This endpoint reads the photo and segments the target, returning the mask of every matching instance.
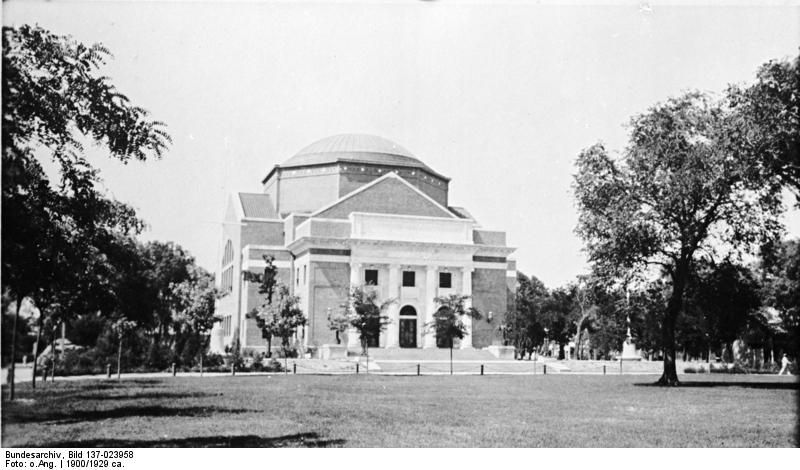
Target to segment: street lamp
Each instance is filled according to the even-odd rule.
[[[549,338],[549,332],[548,328],[544,327],[545,337],[545,355],[546,357],[550,355]]]

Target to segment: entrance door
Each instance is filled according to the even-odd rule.
[[[399,344],[401,348],[417,348],[417,343],[416,339],[417,335],[417,322],[416,318],[401,318],[399,326]]]
[[[401,348],[417,348],[417,313],[413,306],[407,305],[402,307],[399,313],[400,318],[399,329],[399,344]]]

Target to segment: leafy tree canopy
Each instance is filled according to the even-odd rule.
[[[381,332],[386,328],[390,321],[384,313],[390,304],[394,303],[397,299],[388,299],[379,303],[377,290],[371,287],[357,286],[351,286],[347,302],[341,305],[341,309],[353,328],[358,332],[361,342],[363,351],[367,353],[369,342],[377,342]]]
[[[662,328],[665,357],[665,371],[660,383],[677,384],[675,365],[675,323],[683,307],[684,292],[698,255],[734,255],[753,251],[756,246],[778,239],[781,232],[780,216],[783,210],[781,198],[782,180],[777,174],[760,170],[755,157],[741,149],[741,120],[734,112],[704,95],[692,92],[657,105],[632,120],[629,146],[620,157],[612,157],[601,143],[582,151],[578,158],[574,187],[579,210],[578,234],[583,238],[595,273],[603,277],[626,277],[647,272],[666,275],[670,281],[672,291],[666,306]]]

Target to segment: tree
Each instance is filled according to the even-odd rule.
[[[349,316],[346,309],[329,309],[327,317],[328,325],[330,330],[335,332],[336,345],[341,344],[341,339],[340,335],[345,332],[351,325]]]
[[[121,369],[122,347],[125,337],[135,330],[136,326],[135,322],[122,318],[117,318],[112,324],[112,329],[117,337],[118,345],[117,368],[117,379],[121,380]]]
[[[556,342],[559,346],[559,350],[558,359],[565,359],[565,347],[576,333],[576,322],[578,318],[578,312],[575,306],[575,290],[572,285],[551,290],[543,305],[542,311],[543,315],[543,324],[546,329],[548,339]]]
[[[389,299],[379,304],[377,290],[360,286],[351,286],[347,303],[342,305],[341,309],[353,328],[358,332],[362,348],[362,354],[368,356],[368,349],[370,342],[377,342],[381,333],[391,321],[383,313],[390,304],[394,303],[396,299]]]
[[[285,366],[288,366],[287,358],[289,354],[290,343],[299,328],[306,324],[306,319],[304,314],[299,307],[300,298],[291,294],[288,287],[282,284],[277,284],[277,298],[272,303],[265,304],[257,310],[254,314],[264,322],[263,324],[267,325],[273,335],[281,338],[281,344],[285,361]]]
[[[675,363],[675,330],[677,320],[684,307],[684,294],[697,258],[702,255],[710,256],[722,250],[734,255],[752,251],[755,246],[777,239],[780,230],[781,198],[781,181],[775,174],[757,170],[758,164],[740,148],[741,123],[736,115],[700,93],[692,92],[669,100],[632,119],[629,145],[620,158],[612,158],[601,143],[580,152],[574,186],[579,212],[577,232],[584,240],[594,272],[601,277],[619,277],[635,275],[665,275],[669,281],[670,293],[663,315],[662,332],[664,355],[664,370],[658,384],[678,385]]]
[[[751,157],[759,170],[778,177],[784,187],[793,190],[796,198],[796,204],[800,205],[800,92],[800,55],[790,61],[773,60],[761,66],[757,72],[756,82],[748,86],[730,86],[727,93],[737,126],[741,132],[735,135],[736,142],[742,153]]]
[[[582,332],[590,326],[590,322],[596,318],[599,310],[595,293],[596,287],[591,281],[581,277],[578,284],[574,284],[572,287],[574,293],[573,298],[577,319],[575,322],[576,335],[575,336],[575,359],[579,360],[583,358],[582,351]]]
[[[450,353],[450,373],[452,376],[453,370],[453,347],[455,339],[463,339],[465,335],[469,333],[469,329],[463,320],[466,316],[478,321],[482,318],[481,314],[475,308],[464,305],[470,296],[455,294],[451,294],[447,296],[439,296],[434,299],[435,303],[439,306],[438,310],[434,313],[432,322],[425,326],[429,332],[435,334],[439,339],[443,339],[449,347]]]
[[[265,267],[262,273],[254,273],[250,271],[243,271],[242,275],[245,282],[254,282],[259,284],[258,292],[264,296],[265,300],[260,310],[265,311],[272,301],[276,284],[277,268],[274,264],[274,257],[269,255],[264,255]],[[266,356],[270,358],[272,354],[271,347],[272,337],[277,334],[273,327],[273,322],[265,320],[265,317],[259,314],[259,309],[255,309],[248,313],[246,317],[255,319],[258,327],[262,332],[262,337],[267,341]]]
[[[216,322],[221,322],[221,318],[215,315],[215,302],[218,296],[218,292],[214,284],[214,277],[201,268],[196,268],[190,279],[179,284],[172,284],[172,296],[178,300],[177,321],[188,326],[190,333],[198,337],[200,341],[200,373],[203,374],[203,361],[208,341],[208,334]]]
[[[193,256],[177,243],[153,241],[145,244],[142,248],[145,263],[145,274],[147,281],[147,292],[150,307],[147,311],[151,316],[147,320],[154,329],[153,344],[151,350],[158,354],[158,348],[162,343],[166,346],[170,342],[169,331],[175,317],[174,312],[182,307],[183,298],[174,295],[173,286],[187,282],[191,284],[194,280],[195,261]],[[150,362],[155,362],[153,357]]]
[[[764,281],[764,303],[776,309],[781,320],[778,338],[781,348],[793,357],[800,355],[800,239],[783,241],[774,248],[772,255],[764,258],[761,262]]]
[[[748,269],[728,261],[715,265],[700,264],[694,273],[687,289],[686,310],[687,316],[694,316],[700,320],[696,323],[704,329],[703,333],[708,339],[708,347],[722,348],[724,360],[733,362],[733,344],[744,332],[748,325],[757,320],[758,310],[761,306],[758,284]]]
[[[107,149],[110,156],[124,162],[162,155],[170,141],[160,122],[147,120],[147,111],[132,105],[106,78],[95,74],[110,53],[100,44],[87,47],[68,37],[54,35],[41,28],[24,25],[18,28],[3,27],[2,205],[2,225],[13,230],[4,230],[2,242],[2,283],[11,293],[19,306],[25,297],[56,287],[50,282],[61,280],[50,275],[63,262],[78,259],[89,260],[89,264],[102,261],[92,249],[97,238],[116,230],[130,232],[142,229],[129,207],[105,198],[94,188],[99,176],[82,153],[87,141],[98,143]],[[47,154],[57,166],[60,181],[51,184],[36,154]],[[13,361],[9,372],[10,398],[14,398],[14,365]],[[12,337],[12,349],[16,350],[16,337]],[[91,272],[81,277],[90,278],[96,273]]]
[[[521,272],[517,272],[517,287],[514,297],[513,306],[505,317],[504,323],[500,327],[505,341],[512,344],[515,348],[515,355],[522,359],[526,353],[531,356],[535,348],[542,345],[545,335],[542,313],[542,307],[547,295],[547,290],[543,283],[533,275],[529,278]]]

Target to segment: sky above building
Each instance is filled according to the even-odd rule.
[[[581,150],[600,140],[613,150],[624,149],[630,117],[688,89],[720,94],[729,83],[751,82],[759,65],[769,60],[796,57],[800,43],[800,8],[791,5],[686,7],[652,2],[619,2],[610,6],[566,6],[513,2],[500,6],[474,2],[201,3],[187,2],[10,2],[3,2],[4,25],[36,24],[86,43],[101,42],[115,55],[102,70],[130,100],[167,125],[174,142],[163,160],[123,165],[105,158],[99,148],[88,150],[109,194],[134,206],[150,226],[142,239],[173,240],[191,251],[203,267],[215,272],[221,255],[221,222],[227,195],[235,191],[257,192],[269,170],[319,138],[342,133],[372,133],[397,142],[437,172],[450,177],[450,204],[467,208],[484,228],[506,231],[520,270],[555,288],[588,270],[582,241],[574,234],[577,216],[571,185],[575,159]],[[800,213],[791,210],[785,219],[791,236],[800,236]]]

